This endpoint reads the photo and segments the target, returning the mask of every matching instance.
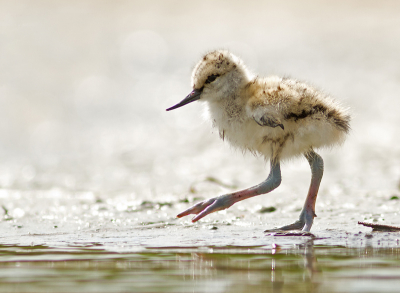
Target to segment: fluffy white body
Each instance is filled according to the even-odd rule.
[[[238,192],[217,197],[200,203],[180,214],[179,217],[191,214],[197,214],[193,221],[197,220],[212,212],[226,208],[238,201],[273,190],[281,183],[279,161],[296,156],[303,155],[309,160],[313,176],[308,196],[299,220],[295,223],[281,228],[285,230],[296,229],[310,230],[315,213],[315,203],[320,181],[322,177],[323,165],[322,159],[313,149],[342,143],[349,130],[350,117],[345,109],[328,96],[309,85],[290,79],[273,76],[262,78],[256,77],[251,74],[240,59],[227,51],[220,50],[206,54],[193,70],[192,79],[193,91],[181,102],[167,110],[175,109],[196,100],[204,101],[208,103],[209,116],[213,124],[218,130],[221,138],[228,141],[235,147],[258,154],[271,161],[271,171],[266,181],[254,187]]]
[[[238,66],[229,76],[224,77],[220,75],[208,88],[204,88],[200,100],[208,102],[209,116],[214,126],[218,128],[221,138],[228,140],[235,147],[257,153],[268,159],[275,156],[284,159],[300,155],[312,148],[317,148],[342,143],[348,130],[348,114],[340,105],[321,92],[306,84],[289,79],[285,79],[275,76],[263,78],[253,77],[239,59],[226,51],[217,51],[207,55],[207,60],[202,60],[194,69],[192,79],[193,87],[201,83],[203,75],[206,76],[215,69],[219,61],[221,68],[227,70],[232,63]],[[262,127],[257,123],[264,115],[271,117],[283,125],[284,129],[277,127]],[[221,62],[218,58],[223,53],[226,59]]]

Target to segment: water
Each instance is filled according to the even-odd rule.
[[[399,226],[400,169],[399,98],[400,4],[396,1],[336,1],[330,4],[320,1],[203,1],[197,3],[184,1],[0,1],[0,246],[0,290],[5,292],[126,291],[155,292],[243,292],[250,288],[257,292],[395,292],[398,285],[398,266],[399,232],[373,232],[356,223],[362,221]],[[199,200],[255,185],[267,178],[268,166],[262,159],[230,149],[202,118],[202,105],[198,102],[168,113],[164,110],[182,100],[190,91],[191,68],[205,51],[226,47],[242,57],[251,70],[261,75],[280,74],[307,81],[331,94],[350,107],[353,114],[352,131],[343,147],[318,151],[325,161],[325,170],[316,207],[317,216],[312,231],[315,237],[264,235],[263,230],[291,223],[296,220],[305,198],[310,178],[310,170],[305,159],[295,159],[282,165],[282,185],[270,194],[244,201],[192,224],[189,217],[177,220],[176,215]]]
[[[320,292],[397,292],[400,284],[400,249],[375,249],[371,247],[360,249],[349,249],[342,247],[313,246],[310,242],[283,251],[278,247],[198,247],[148,248],[136,253],[120,253],[105,251],[100,244],[89,243],[85,246],[52,248],[44,246],[1,246],[0,292],[7,292],[135,292]]]

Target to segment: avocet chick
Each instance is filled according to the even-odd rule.
[[[215,197],[196,204],[178,215],[179,218],[194,213],[193,223],[211,213],[228,208],[237,202],[248,198],[267,193],[278,187],[281,182],[280,161],[303,154],[310,164],[312,176],[309,191],[298,221],[292,224],[281,227],[275,230],[297,230],[310,231],[315,215],[315,205],[318,191],[323,173],[323,159],[313,150],[319,148],[342,143],[349,130],[350,115],[342,107],[328,96],[307,84],[291,79],[274,76],[263,78],[252,76],[240,59],[228,51],[218,50],[207,54],[197,63],[192,74],[192,81],[193,91],[183,100],[166,111],[172,110],[197,100],[208,102],[209,115],[214,125],[218,130],[221,138],[230,142],[233,146],[262,156],[270,161],[270,173],[265,181],[253,187],[240,191]]]

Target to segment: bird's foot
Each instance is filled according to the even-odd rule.
[[[313,220],[316,215],[312,210],[308,211],[304,210],[303,209],[300,215],[299,220],[291,224],[287,225],[277,228],[265,230],[264,232],[274,232],[283,231],[300,230],[305,232],[309,232],[313,223]]]
[[[207,215],[217,211],[223,210],[228,208],[235,203],[232,199],[232,196],[228,194],[205,200],[196,204],[188,209],[177,215],[178,219],[179,218],[192,214],[197,214],[192,220],[192,222],[196,222]]]
[[[299,230],[303,230],[303,228],[305,225],[304,221],[300,220],[299,220],[295,222],[294,223],[277,228],[265,230],[264,232],[271,232],[282,231]]]

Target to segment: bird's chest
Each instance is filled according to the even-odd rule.
[[[244,106],[231,103],[219,104],[209,104],[209,115],[214,127],[218,129],[221,139],[229,141],[235,147],[247,149],[253,149],[252,145],[254,140],[254,133],[256,125],[257,125],[252,118],[247,115]]]
[[[233,146],[245,151],[262,154],[266,157],[270,157],[272,153],[273,148],[282,148],[283,146],[282,141],[285,141],[286,134],[284,132],[280,127],[273,128],[271,127],[261,126],[256,123],[253,117],[247,114],[245,107],[241,107],[237,105],[225,105],[225,107],[217,107],[211,104],[209,106],[209,114],[214,127],[218,129],[220,137],[225,141],[227,141]]]

